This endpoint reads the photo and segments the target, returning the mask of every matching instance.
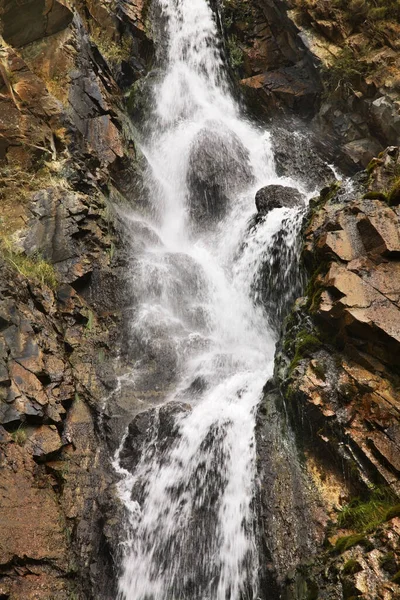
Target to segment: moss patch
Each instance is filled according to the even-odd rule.
[[[344,527],[355,530],[358,532],[366,532],[374,530],[376,527],[387,519],[388,512],[393,509],[396,498],[389,488],[383,487],[373,489],[369,499],[365,500],[358,498],[355,499],[342,509],[338,517],[338,523],[339,527]]]
[[[361,545],[368,550],[373,550],[373,545],[364,534],[354,534],[352,535],[345,536],[338,538],[335,544],[334,550],[340,554],[344,552],[357,545]]]
[[[322,346],[322,342],[313,334],[306,330],[302,330],[296,335],[295,346],[295,353],[292,361],[289,368],[290,372],[294,370],[305,356],[310,355],[317,350]]]
[[[362,568],[358,561],[353,559],[349,559],[344,565],[342,571],[343,574],[348,575],[356,574],[362,570]]]

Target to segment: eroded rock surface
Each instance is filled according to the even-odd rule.
[[[113,10],[107,2],[27,2],[2,2],[0,20],[4,42],[0,44],[0,169],[1,173],[0,320],[0,467],[2,483],[0,494],[0,596],[9,600],[30,599],[115,598],[115,576],[112,555],[118,553],[116,530],[119,504],[114,491],[114,477],[106,444],[109,424],[125,418],[122,412],[113,420],[107,412],[106,400],[115,386],[115,364],[125,312],[132,303],[132,291],[125,275],[127,260],[126,227],[112,206],[124,204],[127,189],[132,200],[137,178],[135,140],[123,99],[123,90],[146,72],[152,44],[144,31],[142,5],[128,0]]]
[[[399,163],[399,149],[391,147],[370,165],[368,173],[357,176],[347,190],[337,183],[323,190],[319,198],[312,202],[310,219],[305,232],[303,255],[310,277],[305,297],[298,300],[287,321],[282,343],[278,350],[275,376],[285,397],[285,406],[298,433],[298,439],[305,453],[308,466],[336,524],[327,534],[328,547],[333,547],[334,557],[324,556],[308,573],[314,573],[308,583],[320,589],[321,597],[345,597],[362,595],[367,598],[397,598],[398,585],[385,568],[386,555],[391,555],[395,564],[399,565],[398,543],[400,424],[400,394],[398,378],[400,347],[400,313],[398,301],[399,245],[399,219],[396,175]],[[359,520],[357,506],[368,506],[371,514],[365,522]],[[316,573],[325,568],[328,576],[324,584]],[[335,483],[327,484],[327,473],[335,474]]]

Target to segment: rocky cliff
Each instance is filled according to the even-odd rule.
[[[124,312],[130,304],[131,292],[125,275],[126,255],[123,250],[126,240],[123,223],[115,208],[134,201],[137,182],[135,135],[125,108],[124,90],[145,72],[152,56],[152,44],[145,31],[143,5],[132,2],[1,1],[0,6],[1,39],[0,56],[0,194],[1,198],[0,299],[0,453],[1,483],[0,502],[0,597],[9,599],[50,598],[114,598],[114,575],[108,533],[117,509],[117,500],[112,498],[112,513],[108,512],[112,490],[112,471],[104,440],[108,432],[106,401],[114,384],[115,362],[119,351]]]
[[[399,205],[398,186],[399,148],[391,147],[370,164],[368,171],[360,173],[347,183],[335,183],[324,189],[312,203],[304,228],[303,260],[308,273],[308,283],[304,296],[298,299],[286,322],[276,358],[275,380],[282,393],[283,405],[296,432],[299,446],[304,456],[304,465],[314,482],[329,518],[325,533],[325,550],[319,558],[319,575],[309,568],[314,574],[308,582],[308,590],[319,590],[317,597],[326,598],[397,598],[399,591],[397,574],[399,563],[398,545],[400,521],[399,488],[399,367],[400,317],[398,301],[399,287]],[[306,591],[290,597],[308,597]]]

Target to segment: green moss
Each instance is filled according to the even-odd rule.
[[[312,367],[313,370],[316,374],[321,380],[325,381],[326,377],[327,368],[325,363],[320,361],[317,361]]]
[[[380,524],[386,520],[388,511],[393,510],[393,505],[396,499],[390,489],[386,487],[380,487],[372,490],[370,496],[366,501],[359,498],[355,499],[342,509],[338,517],[338,523],[339,527],[344,527],[356,530],[358,532],[366,532],[374,530]]]
[[[317,350],[322,346],[322,342],[314,335],[306,330],[301,330],[296,337],[295,348],[295,353],[292,361],[289,368],[289,372],[293,371],[298,365],[301,360],[306,356],[311,354]]]
[[[393,552],[390,552],[381,557],[379,562],[382,569],[393,575],[398,571],[398,564],[395,556]]]
[[[342,553],[357,545],[361,545],[368,550],[372,550],[373,546],[366,536],[363,534],[351,534],[353,535],[344,536],[337,539],[334,549],[337,553]]]
[[[375,169],[378,165],[382,165],[383,163],[383,161],[378,158],[373,158],[367,166],[366,169],[367,173],[371,174]]]
[[[400,571],[398,571],[393,577],[391,581],[396,584],[400,585]]]
[[[386,512],[384,521],[387,521],[392,519],[396,517],[400,517],[400,504],[397,504],[393,506]]]
[[[92,26],[91,36],[99,51],[108,62],[114,64],[118,64],[124,61],[128,61],[132,52],[133,38],[129,35],[124,35],[118,42],[104,35],[104,30],[98,27]]]
[[[307,285],[305,293],[307,297],[307,302],[306,306],[309,311],[313,314],[319,309],[322,292],[325,290],[320,279],[324,276],[328,269],[328,266],[326,262],[321,262],[318,266],[314,271],[311,276]]]
[[[307,600],[318,600],[319,594],[319,588],[317,584],[313,581],[308,581],[306,582],[307,588]]]
[[[394,206],[396,206],[400,204],[400,179],[396,180],[394,184],[388,194],[387,198],[389,205]]]
[[[342,571],[343,574],[355,574],[362,570],[362,568],[358,561],[354,559],[349,559],[344,565]]]
[[[385,193],[377,191],[369,191],[371,192],[367,192],[363,197],[363,199],[377,199],[386,202],[388,199],[387,195]]]

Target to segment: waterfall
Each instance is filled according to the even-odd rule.
[[[152,89],[153,103],[141,149],[147,161],[146,187],[152,206],[151,216],[125,214],[134,238],[140,235],[144,241],[136,251],[131,273],[137,301],[132,318],[130,336],[134,350],[130,378],[132,390],[159,385],[158,400],[132,421],[115,458],[115,467],[122,478],[118,488],[127,510],[118,600],[255,600],[258,596],[259,569],[253,509],[255,492],[255,414],[266,381],[272,374],[276,334],[271,319],[259,297],[256,285],[260,270],[278,241],[285,246],[283,254],[289,261],[299,228],[301,209],[274,209],[265,217],[254,222],[256,190],[268,184],[294,185],[306,195],[300,184],[276,176],[269,134],[245,119],[231,93],[223,66],[215,19],[207,0],[157,0],[164,25],[163,55],[160,59],[161,68]]]

